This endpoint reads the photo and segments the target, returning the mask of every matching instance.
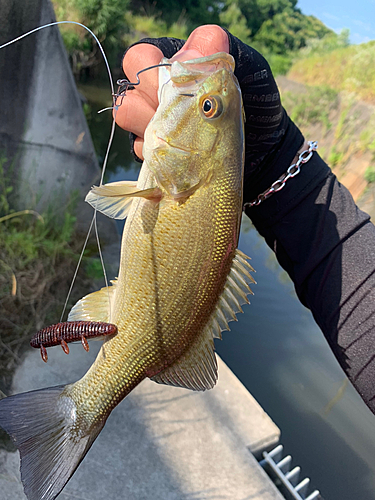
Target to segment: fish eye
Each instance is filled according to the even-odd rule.
[[[221,99],[219,96],[209,96],[202,99],[201,108],[203,113],[205,117],[211,119],[216,118],[220,116],[223,110],[223,107]]]

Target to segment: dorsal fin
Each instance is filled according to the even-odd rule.
[[[215,321],[212,322],[212,333],[215,338],[221,338],[221,331],[230,330],[228,324],[231,321],[237,321],[236,314],[242,311],[241,305],[250,302],[246,296],[253,293],[249,285],[256,283],[250,272],[254,272],[253,267],[246,260],[251,259],[238,249],[233,260],[231,269],[228,275],[225,287],[219,299],[218,304],[212,316]]]
[[[236,319],[236,313],[242,312],[241,305],[249,302],[247,295],[252,293],[248,283],[256,283],[248,271],[254,271],[252,267],[246,260],[250,258],[237,249],[222,295],[219,299],[217,306],[203,332],[188,350],[172,365],[151,378],[154,382],[201,391],[212,388],[217,382],[217,363],[214,348],[213,338],[221,338],[221,332],[229,329],[228,322]]]
[[[78,301],[71,310],[68,316],[68,321],[76,321],[80,320],[91,321],[110,322],[113,315],[109,313],[111,308],[113,310],[117,282],[117,278],[111,281],[112,286],[106,287],[87,295]]]

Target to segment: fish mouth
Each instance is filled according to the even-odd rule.
[[[172,148],[180,150],[187,153],[194,153],[194,150],[187,148],[184,147],[180,145],[176,146],[178,145],[173,144],[169,141],[157,135],[156,134],[156,138],[163,143]]]

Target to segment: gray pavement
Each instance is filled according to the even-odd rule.
[[[280,431],[226,365],[219,359],[219,382],[213,390],[201,393],[156,384],[148,380],[143,382],[114,410],[105,427],[73,477],[59,497],[63,499],[101,500],[105,499],[148,500],[279,500],[283,498],[249,450],[256,454],[277,444]],[[49,349],[49,360],[47,366],[42,362],[38,349],[29,353],[15,375],[13,392],[17,393],[44,387],[73,382],[83,375],[92,362],[100,343],[90,342],[90,353],[86,353],[80,345],[72,345],[70,355],[66,356],[59,347]],[[0,499],[5,500],[20,500],[25,498],[19,476],[19,454],[0,451]]]

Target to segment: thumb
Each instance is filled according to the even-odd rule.
[[[205,25],[197,28],[193,31],[180,51],[173,56],[172,61],[176,60],[181,61],[202,57],[214,54],[218,52],[229,52],[229,43],[227,34],[223,29],[216,25]]]

